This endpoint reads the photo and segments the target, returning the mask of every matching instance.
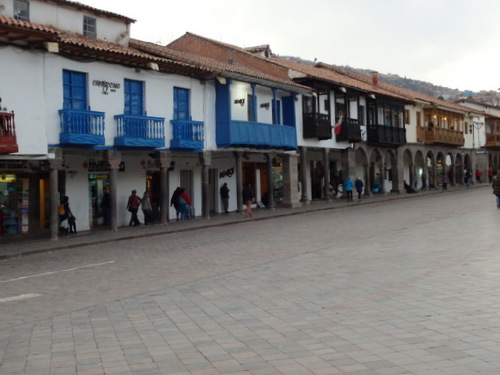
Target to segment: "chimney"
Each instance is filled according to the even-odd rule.
[[[373,71],[372,74],[372,85],[374,86],[378,86],[378,73],[377,71]]]

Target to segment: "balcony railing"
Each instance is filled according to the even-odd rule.
[[[432,128],[421,127],[417,127],[417,141],[426,143],[427,144],[439,144],[457,146],[464,146],[464,136],[462,131],[434,127]]]
[[[485,147],[487,148],[491,148],[500,149],[500,134],[495,134],[487,133],[486,136],[486,140]]]
[[[165,119],[163,118],[143,116],[117,115],[113,118],[115,118],[117,126],[117,135],[114,141],[115,146],[127,147],[150,148],[156,148],[165,147],[165,138],[164,127]]]
[[[0,112],[0,154],[4,154],[15,153],[19,151],[18,148],[14,118],[15,118],[14,110],[10,113],[6,112]]]
[[[367,131],[367,142],[371,144],[383,145],[388,146],[398,146],[402,145],[406,143],[406,129],[404,128],[395,127],[383,125],[369,125]]]
[[[59,110],[61,131],[60,136],[60,143],[63,144],[86,146],[104,145],[105,141],[104,133],[105,121],[105,113],[101,112],[67,109]]]
[[[170,148],[173,149],[183,150],[200,151],[204,149],[204,123],[200,121],[191,121],[171,120],[173,137],[170,143]]]
[[[361,132],[361,128],[357,119],[349,119],[344,120],[340,126],[340,130],[336,136],[336,142],[348,142],[352,143],[359,142],[362,140]]]
[[[245,147],[263,149],[274,149],[293,150],[297,148],[297,141],[296,130],[294,126],[266,124],[257,122],[235,121],[231,121],[227,122],[219,121],[217,124],[217,143],[219,147]]]
[[[303,135],[304,139],[312,138],[316,138],[320,140],[331,139],[332,137],[332,130],[328,114],[308,113],[303,113]]]

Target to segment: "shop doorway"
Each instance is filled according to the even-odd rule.
[[[100,208],[100,204],[102,200],[103,192],[103,188],[105,187],[109,188],[109,174],[89,174],[89,224],[90,228],[95,227],[93,226],[103,225],[104,219]]]
[[[159,171],[148,171],[146,178],[146,189],[150,194],[150,200],[153,212],[154,221],[158,222],[160,219],[161,195],[161,175]]]

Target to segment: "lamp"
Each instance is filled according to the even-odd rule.
[[[234,100],[234,104],[241,104],[239,105],[244,106],[245,100],[243,97],[242,99],[238,99]]]
[[[348,92],[346,91],[348,90],[344,87],[339,87],[339,90],[344,93]]]
[[[269,102],[265,103],[261,103],[260,105],[260,108],[266,108],[264,109],[269,110],[270,104]]]

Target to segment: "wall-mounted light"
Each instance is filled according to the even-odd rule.
[[[344,87],[339,87],[339,90],[344,93],[348,92],[346,91],[348,90]]]
[[[70,177],[72,180],[78,172],[74,170],[70,170],[68,171],[67,172],[67,173]]]
[[[234,100],[234,104],[241,104],[239,105],[244,106],[245,101],[244,97],[243,99],[238,99]]]
[[[260,105],[260,108],[266,108],[264,109],[269,110],[270,104],[269,102],[265,103],[261,103]]]
[[[376,99],[376,96],[374,94],[370,94],[369,97],[369,98],[374,99]]]

